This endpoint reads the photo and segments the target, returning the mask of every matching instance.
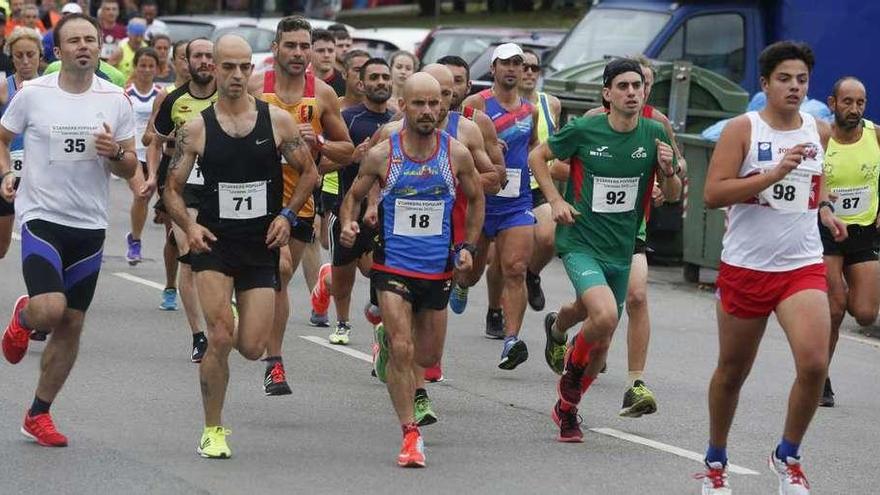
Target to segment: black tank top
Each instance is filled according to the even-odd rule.
[[[201,112],[205,123],[205,144],[200,163],[205,182],[204,192],[199,208],[198,223],[205,226],[221,239],[245,240],[263,242],[269,225],[282,207],[283,183],[281,160],[275,142],[268,104],[256,99],[257,118],[255,126],[248,136],[238,138],[230,136],[220,126],[213,105]]]

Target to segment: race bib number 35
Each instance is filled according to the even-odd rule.
[[[92,160],[98,157],[95,145],[95,134],[99,129],[97,125],[61,124],[53,124],[50,131],[50,161],[69,161]]]
[[[797,170],[792,170],[785,178],[769,187],[760,193],[760,197],[766,204],[775,209],[796,212],[805,212],[809,210],[809,206],[813,177],[812,172]]]
[[[508,182],[504,188],[496,194],[496,196],[510,198],[517,198],[520,196],[520,192],[522,175],[522,169],[508,168],[506,170]]]
[[[221,219],[245,220],[267,216],[267,181],[261,181],[244,183],[218,183],[219,215]]]
[[[416,200],[396,199],[394,209],[394,219],[393,234],[403,236],[413,237],[426,236],[436,236],[442,234],[444,204],[444,200]]]
[[[599,213],[621,213],[631,211],[635,209],[636,201],[638,195],[639,181],[640,177],[625,177],[621,178],[603,177],[593,177],[592,211]]]

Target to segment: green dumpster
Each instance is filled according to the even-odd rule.
[[[709,163],[716,143],[703,139],[700,135],[683,134],[676,137],[687,162],[688,166],[688,189],[683,216],[683,274],[686,281],[695,283],[699,281],[699,272],[701,267],[717,269],[720,263],[721,245],[725,227],[725,219],[726,213],[724,209],[706,209],[703,199],[703,195]]]

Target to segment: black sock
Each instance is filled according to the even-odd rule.
[[[37,415],[42,414],[48,413],[51,406],[51,402],[46,402],[40,399],[35,394],[34,400],[30,409],[29,414],[32,417]]]
[[[415,396],[416,398],[421,397],[427,397],[427,394],[426,389],[422,388],[417,388],[415,392]]]
[[[266,364],[267,369],[272,368],[275,364],[276,363],[281,363],[282,361],[282,357],[280,356],[270,356],[272,357],[268,357],[263,360]]]
[[[201,341],[205,341],[206,339],[204,332],[197,332],[199,333],[192,334],[193,341],[193,345],[195,345]]]

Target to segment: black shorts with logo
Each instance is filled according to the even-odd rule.
[[[315,238],[314,231],[314,217],[297,217],[297,223],[291,230],[290,236],[291,238],[307,244],[314,242]]]
[[[194,272],[209,271],[216,271],[234,279],[234,289],[241,291],[257,288],[272,288],[276,290],[280,289],[279,264],[279,251],[275,249],[268,249],[263,238],[256,241],[246,241],[233,239],[229,240],[219,239],[212,243],[210,252],[199,253],[193,252],[188,253],[188,260]]]
[[[844,267],[865,262],[878,260],[878,249],[879,245],[877,228],[872,224],[867,226],[847,225],[848,237],[842,242],[835,242],[830,231],[820,221],[819,228],[825,256],[842,256],[844,260]]]
[[[332,212],[329,216],[331,237],[330,248],[333,266],[344,266],[356,261],[362,256],[373,251],[376,236],[378,235],[376,229],[368,226],[362,222],[360,224],[360,233],[357,235],[353,246],[349,248],[341,245],[340,241],[341,231],[341,221]]]
[[[449,300],[451,289],[451,279],[433,280],[416,278],[380,271],[373,269],[371,273],[371,287],[375,288],[375,292],[391,292],[400,296],[406,301],[411,304],[413,312],[417,313],[423,310],[445,310]]]

